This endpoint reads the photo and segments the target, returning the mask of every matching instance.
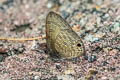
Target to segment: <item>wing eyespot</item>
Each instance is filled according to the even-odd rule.
[[[77,47],[81,47],[81,44],[79,43],[78,42]]]

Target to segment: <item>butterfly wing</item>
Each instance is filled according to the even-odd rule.
[[[46,34],[47,40],[46,38],[47,44],[48,49],[54,53],[59,53],[57,54],[52,54],[54,55],[52,56],[57,55],[61,57],[70,58],[77,57],[83,54],[84,52],[84,46],[81,39],[80,38],[72,29],[68,23],[59,15],[53,12],[50,12],[47,17],[46,20]]]
[[[58,34],[63,30],[61,29],[65,30],[63,29],[73,29],[71,28],[70,28],[69,24],[59,15],[54,12],[49,12],[49,13],[46,19],[46,34],[47,40],[46,38],[47,43],[47,47],[53,51],[55,50],[54,47],[54,43]]]

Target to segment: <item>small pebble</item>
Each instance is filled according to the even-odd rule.
[[[87,20],[88,18],[86,16],[85,18],[81,18],[80,22],[81,26],[85,26],[86,22],[87,24]]]
[[[98,37],[94,37],[94,36],[90,34],[86,36],[85,39],[85,40],[93,42],[96,41],[100,40],[99,39]]]
[[[57,6],[55,5],[61,5],[59,1],[60,0],[48,0],[47,7],[47,8],[51,9],[49,8],[53,8]]]
[[[58,75],[58,80],[75,80],[75,78],[70,75],[60,75],[59,77]]]
[[[100,79],[103,80],[107,80],[108,78],[104,76]]]
[[[108,63],[106,61],[102,61],[101,66],[106,66]]]
[[[112,32],[118,32],[119,31],[120,33],[120,23],[118,22],[116,22],[111,29]]]
[[[34,40],[32,43],[31,49],[33,50],[39,48],[38,42]]]
[[[64,11],[62,11],[62,17],[63,15],[64,19],[67,19],[70,15],[68,12]]]
[[[106,47],[108,48],[103,48],[103,49],[105,53],[109,53],[110,49],[111,50],[113,49],[110,47]]]
[[[99,72],[95,70],[96,69],[90,68],[89,67],[88,74],[93,75],[97,74]]]
[[[0,62],[2,62],[4,58],[3,55],[0,55]]]
[[[48,2],[47,7],[48,8],[52,8],[54,5],[54,3],[50,2]]]
[[[88,55],[85,55],[84,58],[86,60],[88,60]]]
[[[120,43],[117,47],[120,52]]]
[[[112,71],[115,71],[116,68],[114,67],[110,67],[111,72]]]
[[[94,80],[93,75],[95,75],[99,72],[98,71],[92,68],[90,68],[89,67],[88,72],[85,78],[88,80]]]
[[[111,56],[116,56],[114,55],[118,54],[118,50],[116,49],[111,50],[109,53]]]
[[[97,17],[97,24],[99,25],[101,22],[101,18],[99,17]]]
[[[40,77],[38,76],[34,76],[34,80],[40,80]]]
[[[69,70],[65,70],[64,73],[66,75],[74,75],[75,74],[75,70],[71,69],[67,69]]]
[[[86,80],[94,80],[92,75],[88,75],[84,78],[86,78]]]
[[[108,18],[109,16],[109,14],[105,14],[104,17],[104,18]]]
[[[96,56],[94,55],[92,55],[88,57],[88,62],[92,63],[93,62],[97,60]]]
[[[74,65],[70,65],[70,67],[68,67],[65,71],[64,69],[64,74],[67,75],[74,75],[76,73],[74,67]]]
[[[25,76],[23,80],[28,80],[30,79],[26,76],[26,78]]]
[[[120,80],[120,75],[119,74],[113,79],[116,80]]]
[[[75,25],[71,28],[76,32],[80,32],[80,28],[81,30],[80,25],[81,24],[76,24],[78,25]]]
[[[94,0],[87,0],[89,4],[90,2],[92,5],[93,1]]]
[[[56,64],[56,68],[59,69],[61,68],[60,64]]]

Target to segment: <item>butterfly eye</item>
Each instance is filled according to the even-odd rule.
[[[81,44],[79,43],[76,45],[79,47],[81,47]]]

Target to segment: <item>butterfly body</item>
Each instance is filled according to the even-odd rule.
[[[84,44],[83,43],[79,36],[75,33],[67,22],[59,15],[54,12],[50,12],[47,17],[46,20],[46,34],[47,40],[46,38],[47,46],[49,49],[53,54],[57,54],[61,57],[68,58],[72,58],[80,56],[84,54],[85,54]]]

